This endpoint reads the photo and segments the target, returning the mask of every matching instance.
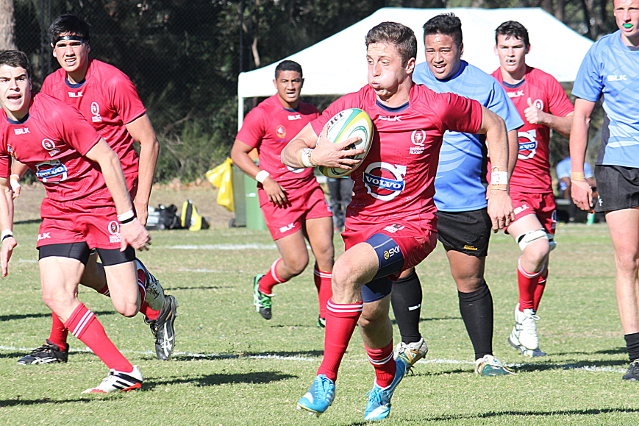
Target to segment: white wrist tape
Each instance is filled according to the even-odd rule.
[[[17,189],[21,187],[21,186],[19,182],[20,178],[19,175],[15,174],[11,174],[13,175],[10,175],[10,185],[11,189],[15,192]]]
[[[270,176],[269,172],[265,170],[259,170],[261,171],[257,173],[254,179],[260,183],[263,183],[266,178]]]
[[[311,160],[313,149],[309,148],[306,148],[302,149],[302,155],[301,160],[302,158],[302,163],[306,168],[314,167],[314,165]]]
[[[490,184],[493,185],[507,185],[508,183],[508,173],[505,171],[492,171],[491,174],[491,180]]]

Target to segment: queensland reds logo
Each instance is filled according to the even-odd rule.
[[[363,180],[369,194],[374,198],[384,201],[390,201],[399,195],[405,187],[405,182],[404,177],[406,173],[406,166],[394,165],[383,162],[375,162],[368,165],[363,175]]]
[[[544,104],[542,100],[540,99],[536,99],[533,103],[533,105],[537,108],[541,110],[543,110],[544,106]]]
[[[278,125],[276,129],[276,134],[279,139],[281,139],[285,138],[286,134],[286,130],[284,126],[282,125]]]
[[[47,151],[50,156],[52,157],[59,153],[61,151],[60,150],[56,148],[55,142],[49,139],[43,139],[41,143],[42,143],[43,148]]]
[[[414,130],[411,135],[411,141],[415,146],[409,147],[409,154],[422,154],[424,150],[424,146],[426,138],[426,132],[421,129],[419,130]]]
[[[120,224],[116,221],[110,221],[108,225],[108,230],[111,235],[109,237],[111,243],[117,243],[121,242],[120,229]]]
[[[537,149],[538,143],[536,139],[536,129],[533,129],[526,132],[518,132],[519,142],[519,148],[518,159],[522,160],[526,160],[534,157]]]
[[[100,108],[98,103],[96,102],[92,102],[90,109],[91,109],[92,118],[92,122],[101,122],[102,118],[100,114]]]

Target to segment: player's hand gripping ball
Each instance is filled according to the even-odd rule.
[[[355,159],[364,159],[368,153],[372,144],[374,128],[371,119],[365,111],[355,108],[349,108],[338,113],[328,121],[327,139],[333,143],[339,143],[353,137],[361,137],[360,141],[351,145],[346,149],[365,149],[364,153],[351,157]],[[353,172],[361,163],[360,163],[351,170],[341,169],[343,168],[319,166],[319,169],[322,174],[331,178],[337,178],[346,176]]]

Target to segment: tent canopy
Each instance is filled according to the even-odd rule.
[[[302,95],[343,95],[357,90],[367,83],[367,66],[365,58],[365,36],[372,27],[384,21],[396,21],[412,28],[418,39],[418,63],[425,61],[422,26],[429,19],[441,13],[452,12],[461,19],[464,38],[464,50],[462,58],[486,72],[491,74],[500,64],[493,50],[495,29],[504,21],[515,20],[526,26],[530,36],[531,50],[527,57],[528,64],[548,72],[560,81],[566,82],[574,81],[580,64],[592,41],[580,35],[540,8],[479,9],[475,8],[429,9],[397,8],[382,8],[368,17],[332,36],[286,58],[298,62],[303,67],[305,82]],[[240,74],[238,82],[238,123],[243,121],[244,97],[266,97],[276,93],[272,83],[278,61],[268,66]]]

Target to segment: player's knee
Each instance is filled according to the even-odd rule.
[[[309,261],[308,256],[300,256],[295,258],[289,259],[284,259],[284,265],[287,271],[292,277],[296,276],[300,274],[304,271],[307,266]]]
[[[132,317],[136,315],[138,311],[139,307],[136,301],[120,301],[118,302],[114,302],[113,305],[116,311],[123,316],[128,317]]]

